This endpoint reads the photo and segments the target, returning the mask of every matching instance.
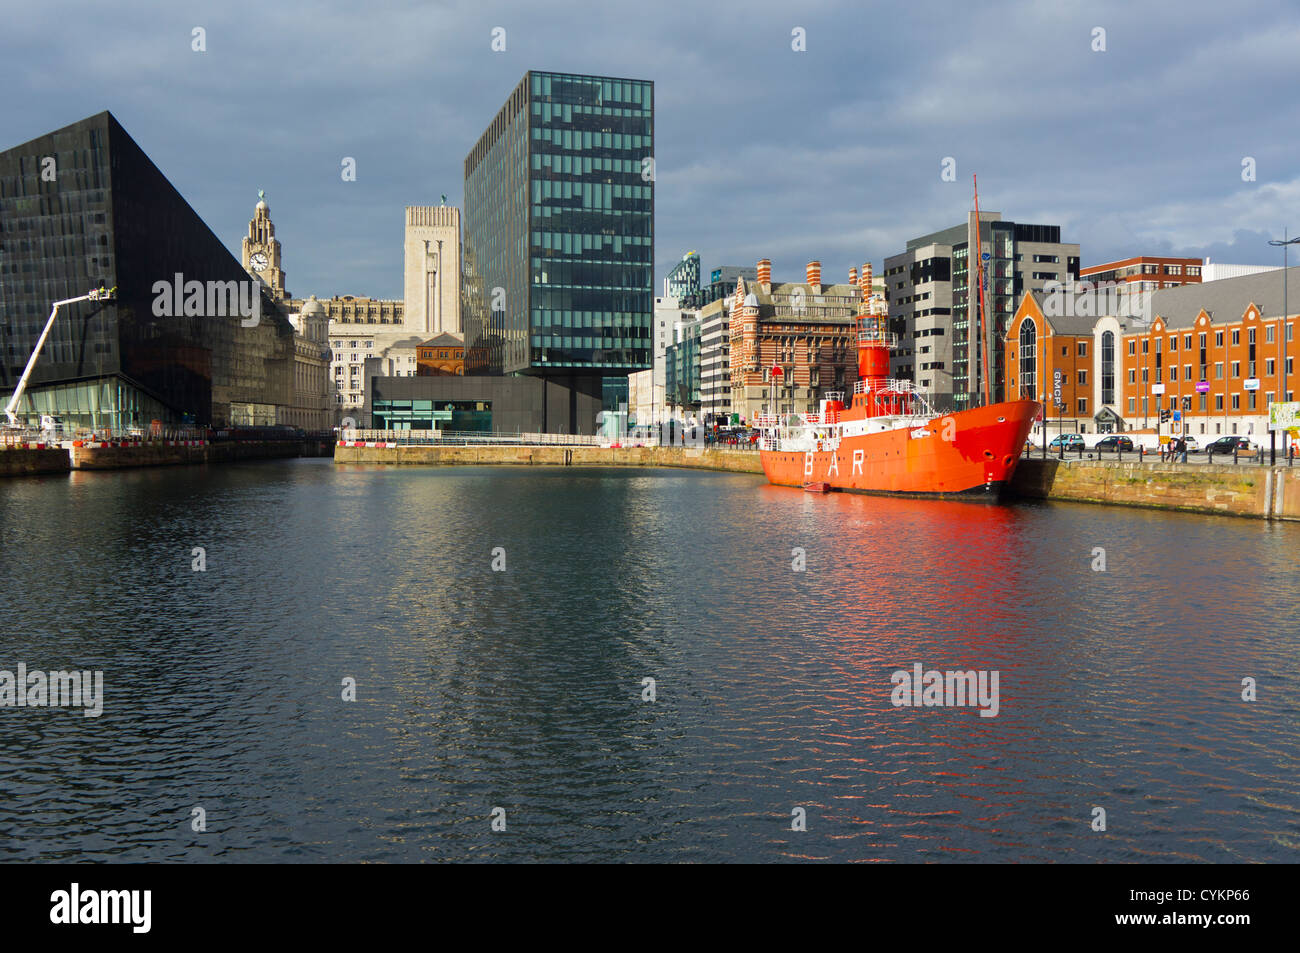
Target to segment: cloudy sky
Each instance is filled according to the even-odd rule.
[[[1266,241],[1300,225],[1296,50],[1300,50],[1300,10],[1293,0],[1253,3],[982,0],[978,3],[702,2],[347,2],[292,3],[194,2],[43,3],[8,4],[0,33],[0,148],[6,148],[108,108],[236,255],[259,189],[267,192],[292,294],[401,296],[403,206],[461,202],[464,157],[526,70],[533,68],[651,79],[656,83],[656,283],[686,250],[699,250],[705,269],[771,257],[777,279],[798,277],[811,257],[838,281],[851,265],[897,253],[908,239],[961,221],[971,202],[971,173],[979,174],[981,207],[1018,221],[1062,225],[1064,240],[1080,242],[1084,266],[1134,254],[1169,253],[1235,263],[1281,263]],[[346,155],[357,160],[357,182],[343,182],[340,163]],[[944,157],[956,159],[956,182],[941,180]],[[191,50],[195,27],[206,30],[206,53]],[[505,28],[506,51],[490,48],[495,27]],[[805,51],[792,50],[795,28],[803,30]],[[1255,181],[1242,180],[1248,157]]]

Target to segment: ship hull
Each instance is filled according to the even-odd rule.
[[[821,480],[837,491],[943,497],[997,501],[1007,492],[1027,436],[1040,405],[1032,400],[999,403],[935,418],[918,427],[904,427],[877,433],[843,437],[835,448],[762,450],[760,454],[764,471],[772,485],[797,486]]]

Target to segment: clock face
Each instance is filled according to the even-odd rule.
[[[260,271],[265,270],[269,263],[267,256],[261,252],[257,252],[251,256],[250,263],[255,270]]]

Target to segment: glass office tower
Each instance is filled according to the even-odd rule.
[[[68,427],[123,430],[151,423],[278,424],[279,407],[292,404],[293,329],[282,311],[262,292],[260,321],[251,328],[224,308],[184,307],[180,313],[158,314],[156,283],[203,283],[250,282],[250,276],[109,112],[104,112],[0,153],[0,406],[9,401],[55,301],[80,296],[97,287],[118,287],[116,301],[79,303],[61,308],[17,412],[29,422],[44,413],[60,416]]]
[[[602,381],[650,367],[653,302],[654,126],[652,81],[529,71],[465,160],[465,324],[467,343],[481,358],[467,373],[526,374],[565,379],[566,385],[599,395],[606,390]]]

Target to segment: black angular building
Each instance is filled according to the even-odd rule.
[[[117,287],[116,301],[80,303],[62,307],[30,379],[18,415],[29,420],[43,412],[60,416],[68,427],[123,430],[158,421],[221,425],[277,424],[281,406],[292,404],[293,330],[284,313],[261,288],[252,287],[246,271],[109,112],[104,112],[0,153],[0,406],[9,401],[55,301],[77,297],[97,287]],[[234,283],[261,307],[256,324],[220,295],[234,291]],[[194,281],[208,291],[193,298],[163,291],[164,285],[190,289]]]

